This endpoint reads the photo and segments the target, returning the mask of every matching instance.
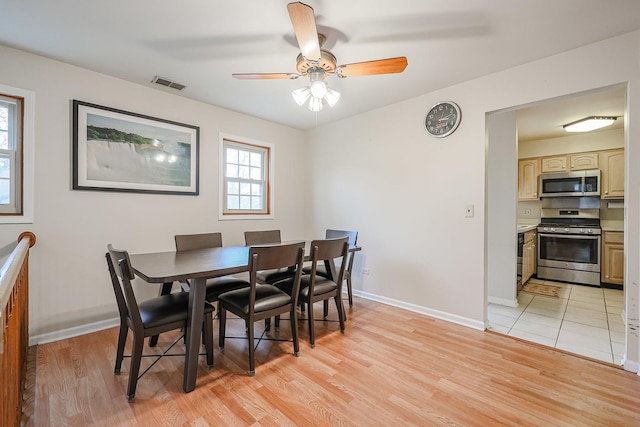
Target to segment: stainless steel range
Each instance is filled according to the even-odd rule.
[[[537,228],[538,238],[538,253],[537,278],[549,279],[596,286],[600,286],[601,256],[601,233],[599,213],[600,202],[599,198],[584,198],[542,199],[541,222]]]

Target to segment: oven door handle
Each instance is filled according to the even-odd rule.
[[[601,236],[600,234],[586,235],[578,234],[564,234],[558,233],[554,234],[542,233],[538,233],[538,237],[564,238],[578,239],[589,240],[599,239]]]

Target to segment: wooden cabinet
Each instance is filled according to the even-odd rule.
[[[534,159],[521,159],[518,163],[518,201],[527,200],[538,200],[538,178],[540,167],[540,161],[539,157]]]
[[[564,156],[543,157],[541,160],[541,173],[558,172],[562,172],[567,171],[567,156],[563,155]]]
[[[536,240],[537,234],[536,230],[532,230],[524,233],[524,240],[522,252],[522,268],[521,285],[524,285],[536,271],[537,258],[536,245]]]
[[[565,155],[545,157],[541,158],[541,173],[555,172],[559,172],[594,169],[598,169],[599,165],[599,157],[598,152],[588,152],[584,153],[577,153]]]
[[[624,285],[624,236],[623,232],[617,231],[603,231],[602,267],[601,280],[604,283]],[[524,263],[523,268],[524,271]]]
[[[619,199],[624,198],[624,149],[619,149],[600,152],[601,184],[601,199]]]
[[[585,153],[577,153],[569,155],[569,167],[571,171],[579,170],[598,169],[599,165],[599,157],[598,152],[589,152]]]

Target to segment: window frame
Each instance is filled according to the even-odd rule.
[[[275,147],[273,144],[243,137],[220,133],[219,140],[219,220],[241,220],[264,219],[274,219],[274,185]],[[266,204],[266,208],[264,212],[233,210],[231,211],[226,208],[227,200],[227,180],[225,176],[226,164],[226,153],[227,142],[232,145],[239,146],[246,146],[249,150],[253,147],[265,152],[266,158],[263,158],[263,167],[266,168],[264,179],[264,200]]]
[[[21,200],[22,208],[19,212],[5,213],[0,213],[0,224],[34,223],[34,163],[35,141],[35,92],[0,84],[0,94],[9,98],[20,98],[22,102],[21,117],[21,122],[17,125],[21,130],[21,140],[18,147],[14,150],[16,154],[16,162],[19,166],[19,170],[16,170],[15,179],[19,180],[19,187],[14,185],[14,191],[20,195],[16,194]]]

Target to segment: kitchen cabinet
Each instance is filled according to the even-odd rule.
[[[602,267],[601,280],[604,283],[620,285],[624,285],[624,233],[620,231],[603,231]]]
[[[529,200],[538,200],[538,177],[540,169],[540,158],[535,158],[533,159],[521,159],[518,163],[518,201]]]
[[[521,286],[524,286],[529,279],[536,271],[537,258],[536,247],[536,240],[537,234],[536,230],[532,230],[524,233],[524,243],[522,249],[522,267]]]
[[[601,151],[600,154],[601,182],[601,199],[620,199],[624,198],[624,149]]]
[[[541,172],[543,173],[556,172],[560,172],[567,171],[567,155],[562,156],[544,157],[541,160]]]
[[[565,155],[545,157],[541,158],[541,173],[556,172],[575,171],[579,170],[598,169],[599,165],[599,157],[598,152],[587,152],[583,153],[576,153]]]

